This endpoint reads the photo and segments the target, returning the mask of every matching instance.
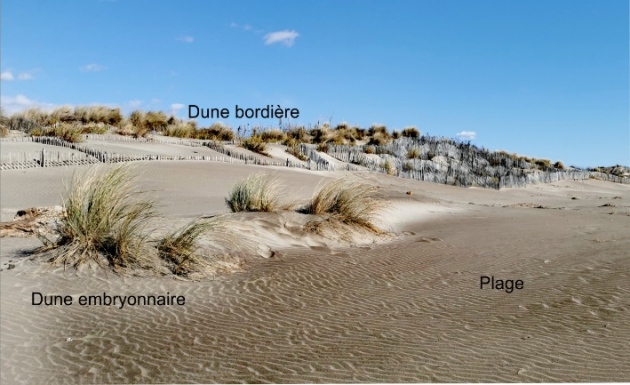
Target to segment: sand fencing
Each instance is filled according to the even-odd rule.
[[[98,163],[116,163],[138,161],[159,161],[190,160],[248,164],[266,166],[276,166],[306,169],[320,171],[334,171],[334,165],[319,157],[312,151],[307,162],[282,161],[262,159],[253,155],[231,150],[218,142],[207,141],[147,138],[135,138],[111,135],[86,135],[86,140],[93,139],[112,141],[176,144],[196,147],[205,146],[226,156],[212,156],[206,155],[186,156],[153,154],[141,154],[137,155],[110,153],[93,149],[83,145],[66,141],[56,137],[31,137],[5,138],[1,141],[12,142],[32,142],[62,147],[81,152],[82,154],[52,151],[43,149],[37,152],[27,152],[3,154],[0,158],[0,170],[21,169],[39,167],[49,167],[79,165]]]
[[[385,173],[405,178],[457,186],[491,188],[495,189],[517,187],[524,187],[529,184],[548,183],[564,180],[582,180],[593,178],[619,183],[630,184],[630,179],[606,173],[575,169],[561,169],[549,167],[539,171],[535,163],[513,158],[509,154],[491,151],[447,138],[429,137],[424,136],[419,138],[400,138],[387,145],[365,145],[361,146],[329,145],[328,154],[341,161],[361,165],[372,171]],[[366,150],[374,155],[368,157]]]

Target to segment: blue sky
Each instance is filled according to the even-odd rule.
[[[33,106],[104,104],[120,106],[126,113],[134,109],[173,111],[185,118],[187,104],[234,109],[234,105],[256,108],[270,104],[298,108],[301,116],[292,123],[312,124],[330,119],[365,126],[380,122],[395,130],[412,125],[431,135],[468,138],[480,146],[584,166],[630,164],[628,1],[535,0],[335,1],[199,1],[99,0],[57,1],[3,0],[1,17],[2,105],[9,112]],[[231,120],[222,119],[234,127],[244,123],[274,125],[278,120]]]

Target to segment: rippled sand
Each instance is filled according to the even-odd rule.
[[[269,235],[276,220],[262,214],[237,228],[250,237],[258,227],[275,252],[273,258],[250,257],[244,271],[199,282],[189,282],[165,278],[145,278],[36,272],[34,262],[26,261],[24,252],[38,243],[30,239],[1,239],[1,383],[6,384],[68,383],[345,382],[484,382],[630,381],[630,188],[600,181],[562,182],[516,190],[495,191],[444,186],[364,173],[350,173],[343,176],[381,185],[380,196],[393,202],[382,218],[396,238],[349,247],[334,247],[313,241],[301,242]],[[143,164],[143,186],[156,190],[165,214],[184,218],[224,211],[222,199],[233,182],[255,169],[250,166],[186,162]],[[61,179],[69,174],[67,169],[48,170],[2,171],[2,210],[60,203]],[[84,294],[136,295],[169,293],[186,296],[186,306],[177,307],[39,307],[30,305],[32,291],[77,296]],[[277,170],[295,200],[305,199],[327,174]],[[481,275],[524,280],[524,289],[509,294],[504,291],[478,288]],[[17,266],[7,271],[9,260]]]

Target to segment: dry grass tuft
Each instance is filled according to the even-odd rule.
[[[318,152],[322,152],[327,153],[329,151],[329,147],[328,144],[324,143],[321,143],[317,145],[317,150]]]
[[[74,175],[71,186],[64,200],[63,208],[64,214],[57,232],[58,238],[44,247],[56,249],[51,263],[78,267],[86,262],[93,261],[105,268],[105,261],[114,271],[143,265],[143,260],[139,252],[146,237],[143,230],[147,220],[155,216],[153,201],[145,198],[135,189],[136,176],[128,166],[118,166],[110,169],[92,168],[82,174]]]
[[[307,161],[308,159],[305,155],[300,152],[299,143],[298,141],[292,138],[288,138],[286,142],[287,149],[286,151],[290,154],[294,156],[302,161]]]
[[[196,131],[194,125],[182,121],[178,121],[171,124],[169,124],[164,131],[164,135],[172,137],[187,138],[191,138],[195,137]]]
[[[0,107],[0,137],[7,137],[9,134],[9,130],[8,126],[9,122],[9,119],[5,114],[4,108]]]
[[[198,139],[209,140],[226,141],[230,141],[234,139],[234,133],[230,126],[229,126],[219,122],[212,124],[209,128],[197,130],[196,137]]]
[[[250,138],[242,140],[241,145],[244,148],[249,150],[266,156],[271,156],[266,152],[267,150],[266,143],[262,140],[260,136],[252,135]]]
[[[167,235],[159,242],[157,247],[160,258],[167,263],[169,269],[173,274],[185,276],[191,273],[198,271],[204,264],[204,259],[196,254],[198,247],[198,240],[207,232],[219,227],[218,221],[214,218],[206,221],[197,219],[189,223],[185,226],[172,233]]]
[[[322,215],[328,215],[348,225],[356,225],[377,233],[383,232],[375,226],[373,222],[375,218],[376,211],[384,206],[384,202],[375,199],[370,196],[376,191],[375,187],[365,184],[361,184],[351,183],[344,180],[336,180],[326,184],[318,190],[303,211],[309,214]]]
[[[279,199],[280,193],[278,180],[275,178],[263,173],[249,175],[246,179],[237,182],[226,199],[226,203],[232,212],[254,211],[265,212],[271,212],[277,210],[279,206]]]
[[[393,175],[396,173],[396,169],[393,162],[391,158],[386,158],[381,164],[381,166],[388,175]]]
[[[418,138],[420,135],[420,131],[416,128],[412,126],[413,127],[408,127],[404,129],[403,129],[402,133],[401,133],[403,137],[416,138]]]
[[[288,139],[287,138],[287,134],[284,132],[278,129],[270,129],[272,130],[267,130],[262,132],[260,135],[262,141],[268,143],[279,143],[283,142]]]

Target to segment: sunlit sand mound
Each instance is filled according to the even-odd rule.
[[[39,225],[36,229],[32,223],[28,234],[43,241],[43,246],[37,249],[32,258],[48,262],[51,266],[80,269],[85,264],[90,271],[96,266],[123,274],[145,275],[153,273],[160,275],[172,274],[195,279],[217,271],[216,266],[226,260],[251,255],[272,257],[278,249],[327,245],[332,247],[374,243],[389,238],[386,231],[378,228],[373,222],[376,210],[385,204],[368,196],[376,190],[373,186],[352,184],[339,180],[325,183],[303,208],[296,210],[299,205],[296,200],[290,203],[287,196],[282,196],[282,178],[264,173],[254,173],[236,183],[225,199],[226,206],[235,212],[262,212],[251,218],[241,215],[206,215],[200,210],[197,218],[183,225],[178,224],[181,220],[158,216],[156,199],[136,187],[139,176],[136,167],[115,165],[108,167],[92,167],[74,174],[63,194],[63,206],[50,221],[54,222],[54,226]],[[26,234],[25,221],[2,224],[4,237]]]

